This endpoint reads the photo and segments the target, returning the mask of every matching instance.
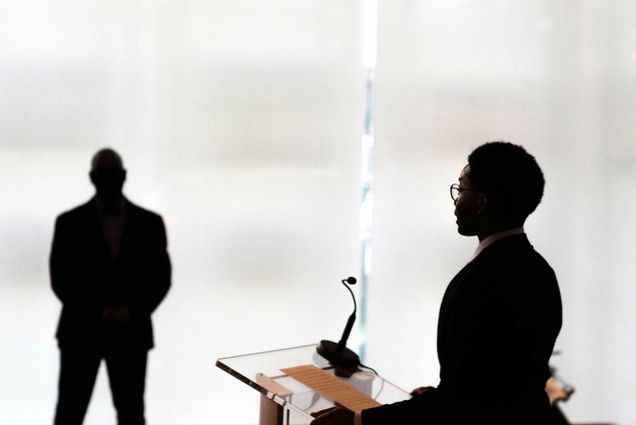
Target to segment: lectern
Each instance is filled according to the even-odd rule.
[[[290,369],[303,366],[330,374],[333,381],[336,372],[329,362],[316,352],[316,344],[302,346],[217,359],[216,366],[258,391],[261,395],[260,408],[260,425],[284,425],[307,424],[312,421],[311,413],[334,406],[336,403],[323,391],[313,389],[288,373]],[[336,377],[342,382],[375,400],[380,404],[391,403],[411,398],[407,392],[378,375],[369,371],[363,370],[355,373],[349,377]]]

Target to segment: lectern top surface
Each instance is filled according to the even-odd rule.
[[[287,408],[308,417],[310,413],[334,406],[334,402],[284,373],[282,369],[311,364],[331,374],[335,372],[330,363],[317,353],[315,344],[222,358],[217,360],[216,365],[231,375],[255,389],[266,397]],[[349,385],[366,394],[381,404],[390,403],[410,398],[407,392],[379,376],[364,369],[348,378],[338,377]]]

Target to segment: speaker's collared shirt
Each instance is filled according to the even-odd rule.
[[[502,239],[510,236],[523,234],[525,233],[523,227],[519,227],[504,231],[493,234],[481,241],[475,250],[469,262],[473,260],[483,252],[487,247],[491,245],[495,242]]]

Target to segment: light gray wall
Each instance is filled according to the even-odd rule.
[[[0,424],[42,424],[51,422],[56,396],[58,354],[53,337],[60,305],[49,289],[47,263],[55,215],[87,200],[93,194],[87,176],[91,155],[105,145],[120,150],[129,172],[125,192],[134,201],[164,215],[174,269],[173,289],[155,314],[156,349],[151,352],[147,388],[147,410],[149,423],[256,423],[258,415],[257,393],[213,366],[218,357],[317,342],[323,338],[338,339],[351,306],[338,281],[358,271],[359,146],[363,117],[361,2],[157,1],[28,1],[2,4],[0,16],[0,188],[4,198],[0,214],[0,307],[2,358],[0,365]],[[115,418],[103,369],[87,416],[87,424],[113,423]]]
[[[157,347],[151,354],[147,398],[150,423],[254,423],[257,413],[257,393],[212,366],[217,357],[338,338],[351,304],[337,282],[359,269],[358,225],[360,153],[363,117],[363,1],[72,1],[28,0],[2,4],[0,16],[0,193],[4,194],[0,217],[0,343],[3,347],[0,365],[0,423],[27,424],[50,422],[56,397],[57,355],[53,335],[60,306],[48,287],[47,260],[55,214],[86,200],[92,192],[86,175],[91,154],[105,145],[121,151],[130,175],[125,189],[130,198],[165,216],[174,268],[174,288],[155,315]],[[537,249],[552,263],[560,280],[564,303],[564,327],[556,346],[564,353],[552,362],[578,390],[564,410],[575,421],[610,420],[623,424],[635,424],[636,344],[630,334],[636,293],[631,284],[635,241],[633,187],[636,183],[634,55],[636,6],[630,1],[390,1],[380,1],[376,108],[375,229],[368,330],[368,362],[404,388],[437,382],[435,343],[437,311],[446,284],[469,257],[477,242],[457,236],[448,192],[472,147],[499,138],[525,145],[538,159],[547,177],[546,198],[525,228]],[[112,423],[114,417],[105,376],[100,375],[86,423]]]
[[[369,361],[406,388],[438,381],[435,339],[438,309],[446,284],[470,257],[477,241],[457,236],[448,185],[455,182],[470,150],[483,142],[502,139],[523,145],[536,156],[548,180],[543,202],[527,222],[526,229],[533,244],[554,267],[560,282],[564,305],[564,323],[556,348],[563,353],[551,362],[578,391],[563,408],[572,421],[612,420],[622,424],[635,424],[636,372],[636,345],[630,328],[636,321],[636,291],[633,282],[636,235],[634,191],[636,152],[636,86],[634,82],[636,34],[630,22],[636,17],[636,6],[629,1],[425,1],[381,1],[377,79],[375,274],[370,292]]]

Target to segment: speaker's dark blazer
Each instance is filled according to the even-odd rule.
[[[461,270],[449,284],[440,307],[437,345],[440,364],[440,382],[438,387],[423,395],[406,401],[362,411],[362,425],[389,424],[541,424],[550,405],[544,387],[550,374],[548,364],[561,324],[561,299],[555,274],[546,261],[533,248],[524,234],[507,237],[495,242]]]
[[[151,314],[163,299],[169,289],[171,280],[171,266],[168,254],[165,228],[161,217],[126,200],[121,244],[117,258],[112,258],[102,229],[95,200],[87,203],[60,215],[56,221],[50,261],[50,277],[53,290],[63,305],[56,335],[60,347],[88,347],[107,348],[119,346],[137,347],[148,349],[154,345]],[[131,326],[123,327],[109,326],[102,321],[102,313],[105,306],[122,305],[129,307],[131,314]]]

